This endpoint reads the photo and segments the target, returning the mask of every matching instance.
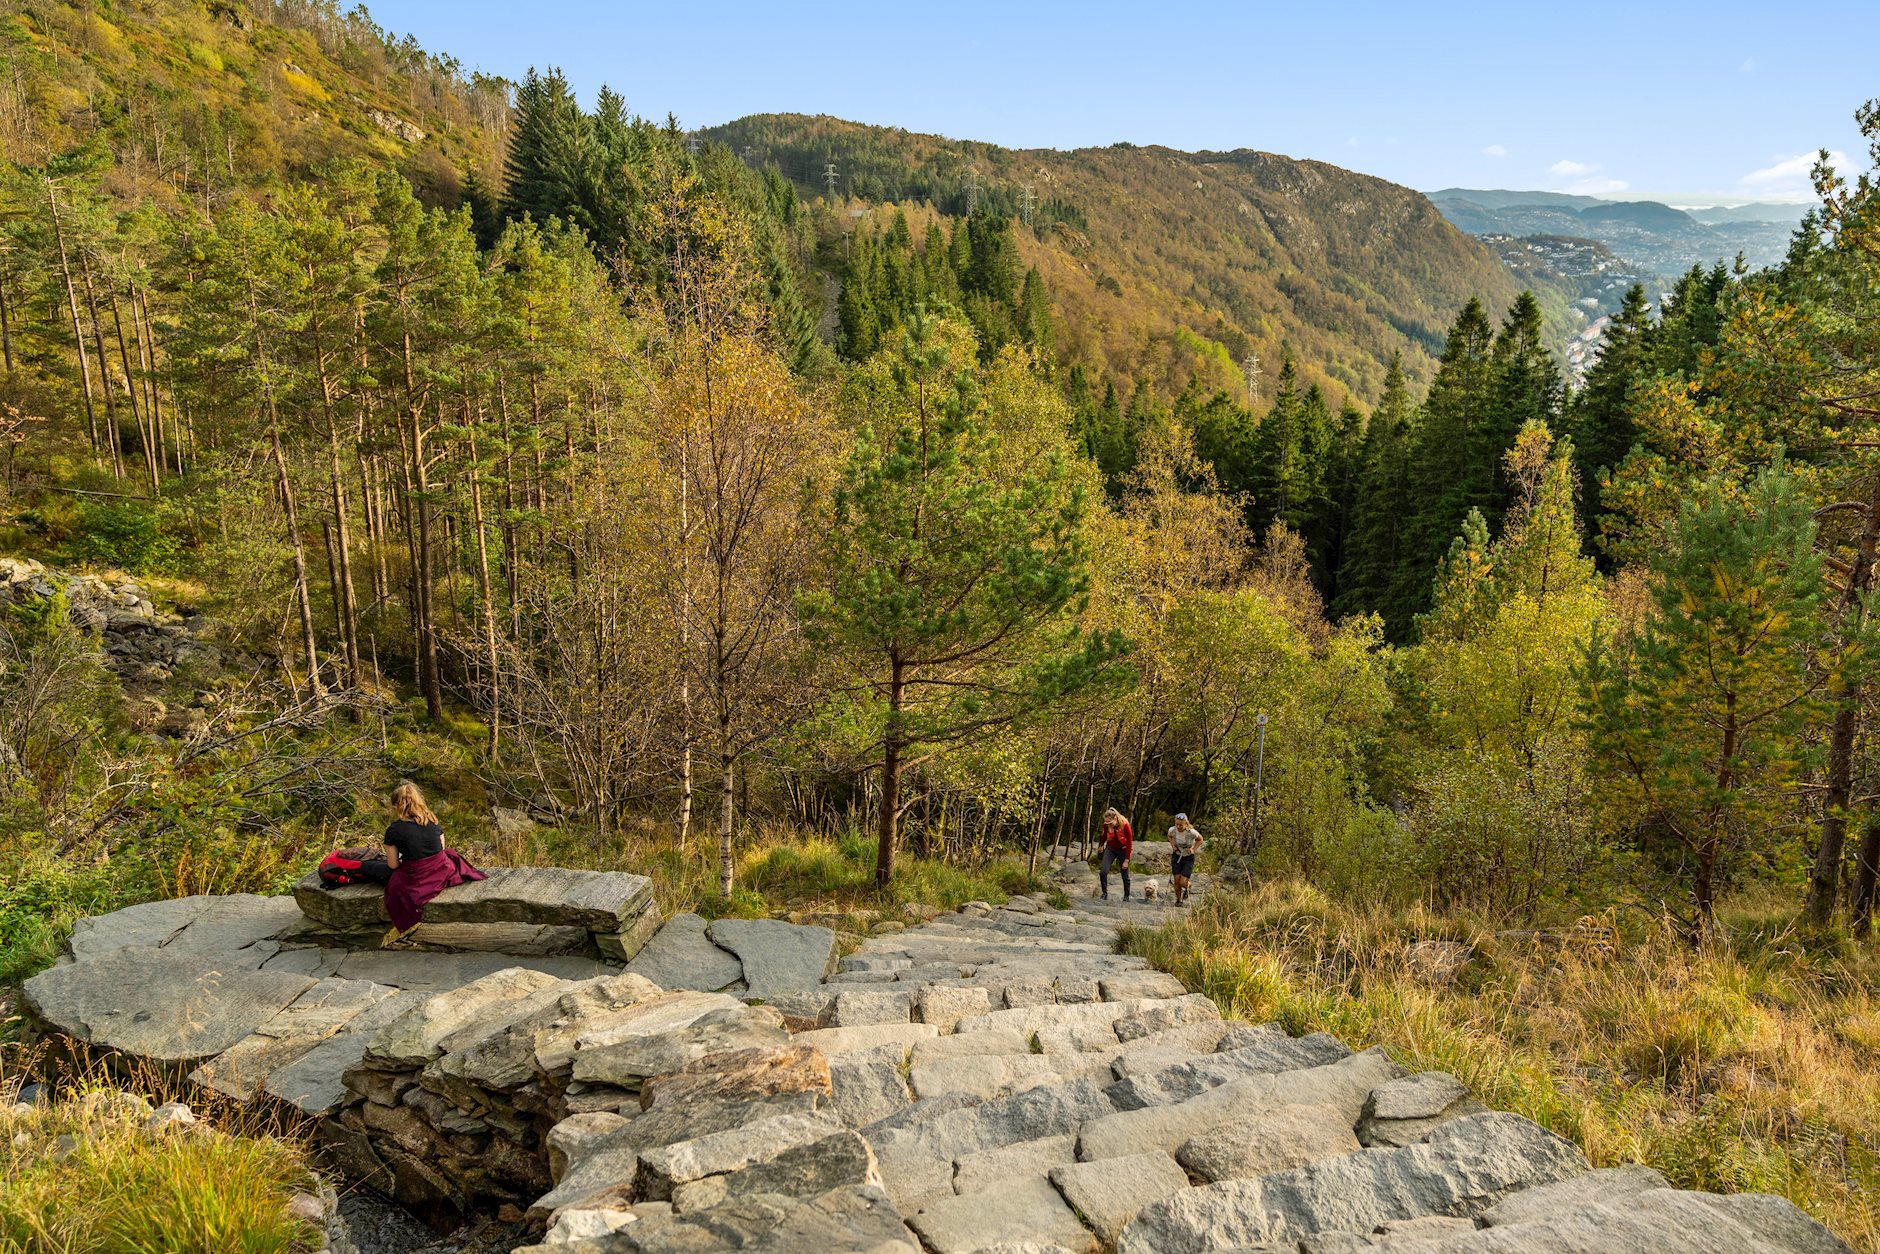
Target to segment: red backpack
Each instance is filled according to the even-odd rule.
[[[357,848],[334,851],[324,856],[318,867],[318,874],[322,885],[329,887],[345,886],[360,883],[383,883],[388,876],[390,868],[383,857]]]

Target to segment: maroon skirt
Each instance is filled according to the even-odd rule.
[[[453,849],[445,849],[436,854],[401,864],[393,870],[386,883],[384,896],[387,913],[392,924],[401,932],[416,926],[421,920],[424,906],[444,889],[467,882],[483,880],[487,877]]]

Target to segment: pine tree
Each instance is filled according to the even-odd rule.
[[[1821,558],[1813,550],[1815,526],[1792,476],[1778,466],[1759,475],[1747,500],[1728,479],[1710,479],[1684,507],[1667,541],[1650,552],[1654,602],[1648,617],[1625,646],[1607,643],[1593,650],[1587,666],[1592,744],[1608,777],[1630,789],[1633,799],[1688,852],[1693,939],[1712,926],[1716,890],[1751,837],[1780,825],[1790,798],[1811,761],[1807,728],[1821,718],[1834,664],[1824,620]]]
[[[1086,504],[1062,457],[1021,468],[1001,464],[998,414],[988,412],[978,394],[978,381],[931,318],[912,319],[899,358],[888,372],[891,392],[871,408],[840,476],[824,532],[829,587],[804,599],[801,607],[815,639],[853,652],[867,673],[880,724],[876,740],[881,762],[876,883],[885,890],[892,876],[899,831],[902,771],[923,753],[1015,722],[1104,677],[1120,646],[1113,640],[1082,637],[1076,624],[1088,584],[1081,528]]]

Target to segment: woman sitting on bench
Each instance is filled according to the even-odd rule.
[[[426,904],[446,888],[487,877],[455,851],[444,847],[442,827],[415,784],[407,780],[399,783],[391,794],[390,803],[396,818],[387,828],[383,838],[386,861],[391,870],[385,889],[385,905],[392,927],[386,941],[394,940],[418,926]]]

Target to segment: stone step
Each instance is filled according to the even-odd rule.
[[[1278,1247],[1322,1233],[1371,1234],[1382,1224],[1434,1215],[1472,1219],[1517,1190],[1555,1182],[1588,1170],[1580,1150],[1520,1116],[1496,1112],[1453,1121],[1433,1131],[1428,1142],[1405,1148],[1363,1150],[1250,1180],[1230,1180],[1185,1190],[1148,1206],[1125,1228],[1117,1248],[1124,1254],[1172,1254],[1241,1246]]]
[[[1376,1048],[1320,1067],[1243,1078],[1215,1087],[1182,1102],[1114,1113],[1087,1123],[1079,1131],[1078,1155],[1081,1162],[1155,1151],[1172,1152],[1193,1137],[1221,1125],[1288,1105],[1331,1104],[1353,1124],[1374,1087],[1400,1076],[1403,1071]]]
[[[1286,1072],[1337,1062],[1351,1053],[1335,1038],[1321,1032],[1295,1039],[1276,1032],[1237,1049],[1219,1052],[1120,1080],[1108,1092],[1119,1111],[1181,1102],[1223,1084],[1252,1075]]]

